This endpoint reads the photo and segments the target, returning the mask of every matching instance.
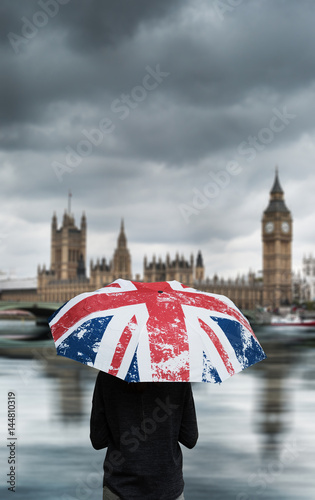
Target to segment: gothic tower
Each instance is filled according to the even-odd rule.
[[[199,250],[196,261],[195,272],[195,280],[199,283],[203,282],[204,280],[204,267],[202,255],[200,250]]]
[[[281,187],[278,176],[277,169],[273,186],[270,192],[270,199],[269,204],[263,214],[262,221],[263,261],[263,301],[265,306],[278,307],[292,302],[292,281],[291,258],[292,226],[292,219],[291,214],[285,204],[284,197],[284,193]]]
[[[55,213],[52,219],[51,236],[51,265],[50,269],[56,280],[74,280],[81,277],[85,277],[86,249],[86,216],[82,214],[80,230],[76,227],[74,219],[70,212],[65,211],[61,228],[57,228],[57,218]]]
[[[119,278],[131,280],[132,279],[131,264],[131,258],[130,253],[127,247],[127,239],[124,230],[124,222],[122,219],[121,224],[120,233],[118,237],[117,247],[114,253],[113,260],[113,270],[114,280]]]

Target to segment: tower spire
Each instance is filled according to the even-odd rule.
[[[276,167],[274,182],[272,187],[270,191],[270,197],[269,204],[266,210],[264,211],[267,213],[281,212],[285,213],[289,213],[289,211],[287,207],[286,206],[284,199],[284,192],[281,186],[279,179],[278,172],[278,168]]]
[[[72,194],[70,189],[69,188],[68,195],[68,214],[70,217],[71,213],[71,202]]]
[[[271,190],[270,194],[274,194],[277,193],[283,194],[283,192],[282,188],[280,184],[278,170],[278,166],[276,166],[275,171],[275,177],[273,186]]]
[[[124,229],[124,220],[122,217],[121,222],[120,233],[118,239],[118,247],[121,248],[125,248],[127,247],[127,243],[125,234]]]
[[[289,304],[292,300],[292,279],[291,256],[292,228],[292,218],[290,212],[286,206],[284,199],[284,192],[280,184],[278,175],[278,171],[276,168],[274,182],[270,194],[269,204],[263,214],[262,223],[263,257],[263,305],[268,305],[274,308],[284,304]]]

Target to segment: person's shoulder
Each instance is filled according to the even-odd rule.
[[[99,371],[97,378],[97,383],[101,385],[104,388],[112,389],[117,390],[127,390],[128,386],[132,384],[129,384],[124,380],[120,378],[102,371]]]
[[[163,382],[163,386],[165,387],[166,391],[170,393],[171,394],[184,394],[191,391],[191,386],[190,382]]]
[[[97,379],[98,383],[110,385],[115,383],[117,379],[118,381],[117,377],[114,376],[102,371],[99,371],[97,377]]]

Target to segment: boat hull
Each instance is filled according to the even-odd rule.
[[[273,320],[275,321],[271,321],[271,326],[277,326],[296,327],[315,327],[315,320],[313,321],[291,321],[293,322],[287,321],[277,321]]]

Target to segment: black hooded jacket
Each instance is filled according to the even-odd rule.
[[[114,376],[99,371],[94,391],[90,425],[90,438],[94,449],[108,448],[104,464],[104,484],[123,500],[174,500],[180,496],[184,487],[182,467],[182,453],[179,442],[188,448],[194,448],[198,438],[198,431],[193,397],[190,383],[176,382],[128,383]]]

